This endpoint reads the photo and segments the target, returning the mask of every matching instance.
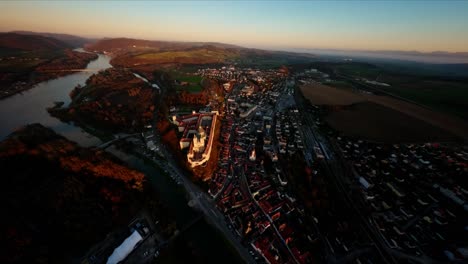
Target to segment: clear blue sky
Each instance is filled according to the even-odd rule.
[[[283,1],[174,1],[170,2],[158,1],[132,2],[128,1],[72,2],[6,1],[0,3],[0,31],[23,30],[64,33],[100,37],[132,37],[150,39],[193,41],[214,41],[266,48],[316,48],[380,50],[459,51],[468,51],[468,1]]]

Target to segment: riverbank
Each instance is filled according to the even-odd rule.
[[[228,230],[220,212],[215,213],[216,208],[212,207],[209,213],[207,208],[210,208],[210,202],[204,192],[196,187],[190,180],[183,175],[178,166],[166,150],[162,149],[163,156],[152,155],[143,144],[139,144],[134,141],[126,145],[121,143],[119,150],[126,154],[127,157],[132,157],[131,160],[127,160],[130,166],[145,173],[150,181],[162,181],[165,183],[153,185],[158,193],[161,193],[164,199],[166,193],[170,197],[170,201],[167,201],[175,211],[176,216],[184,216],[176,219],[178,229],[184,229],[191,220],[202,212],[205,216],[201,222],[197,222],[196,227],[191,227],[175,241],[165,252],[161,252],[161,259],[158,259],[159,263],[175,263],[172,261],[188,259],[186,257],[181,256],[180,251],[186,249],[191,249],[193,260],[198,260],[202,263],[218,263],[222,258],[224,263],[252,263],[248,254],[245,248],[229,229]],[[157,179],[153,177],[156,168],[158,171]],[[177,207],[174,203],[173,198],[177,198]],[[179,252],[174,257],[175,252]]]
[[[45,108],[53,106],[53,102],[64,102],[65,107],[70,105],[71,101],[69,95],[72,89],[78,85],[84,86],[91,72],[81,72],[38,84],[35,88],[0,101],[0,121],[2,125],[0,129],[0,140],[5,138],[9,134],[25,124],[39,122],[52,129],[57,133],[86,147],[101,145],[112,133],[105,132],[103,137],[100,129],[95,129],[82,123],[69,122],[65,123],[49,115]],[[168,207],[178,226],[182,227],[200,213],[188,206],[187,193],[184,188],[176,183],[169,175],[153,164],[132,155],[125,153],[112,146],[105,150],[122,160],[128,166],[145,174],[147,180],[160,198],[162,203]],[[218,263],[226,258],[236,263],[242,262],[235,253],[231,252],[223,241],[225,234],[220,235],[216,228],[203,221],[195,228],[191,228],[189,232],[185,232],[180,238],[187,244],[194,245],[199,253],[207,263]],[[86,67],[92,69],[104,69],[111,67],[108,56],[99,54],[98,60],[92,62]],[[186,254],[190,256],[191,252],[186,252],[176,246],[178,255]],[[146,144],[141,146],[146,148]],[[227,232],[231,231],[226,228]],[[24,107],[25,103],[28,107]]]
[[[154,104],[156,93],[155,89],[147,83],[134,75],[130,70],[110,68],[91,76],[86,82],[86,85],[82,87],[76,87],[70,92],[71,102],[67,108],[49,108],[49,112],[54,116],[66,122],[77,121],[102,129],[118,132],[139,132],[153,120]]]
[[[94,53],[82,52],[78,51],[66,50],[59,55],[33,66],[28,66],[32,63],[30,61],[18,62],[1,61],[0,68],[5,69],[0,78],[0,100],[25,91],[32,88],[39,83],[47,81],[75,73],[76,71],[84,68],[92,61],[97,59],[98,55]],[[13,72],[8,72],[6,71],[12,67],[17,70]]]

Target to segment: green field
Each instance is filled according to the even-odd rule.
[[[349,83],[345,81],[342,81],[334,80],[327,83],[324,84],[326,84],[333,87],[344,89],[354,89],[354,87]]]
[[[201,85],[202,77],[198,75],[194,75],[185,73],[185,71],[175,70],[173,70],[168,72],[168,73],[171,78],[171,79],[176,80],[180,82],[186,82],[190,84],[184,86],[182,85],[176,85],[175,87],[177,91],[184,91],[184,90],[191,93],[198,93],[200,92],[204,89]]]
[[[197,84],[193,85],[189,85],[187,86],[177,85],[175,87],[176,91],[186,91],[190,93],[198,93],[202,91],[203,89],[203,87],[201,85]]]
[[[201,66],[196,65],[192,65],[188,64],[186,65],[181,65],[177,67],[177,71],[180,72],[182,72],[186,74],[193,74],[197,72],[200,67]]]
[[[198,93],[202,91],[204,89],[199,85],[191,85],[189,86],[179,86],[178,85],[177,90],[181,91],[184,90],[191,93]]]
[[[468,119],[468,90],[465,84],[457,82],[441,81],[421,81],[421,82],[409,84],[402,84],[390,87],[380,88],[388,92],[415,102],[420,103],[436,110],[459,116],[460,118]]]
[[[442,78],[435,76],[421,76],[418,71],[416,75],[411,71],[404,74],[386,70],[385,68],[365,63],[357,63],[353,62],[351,63],[327,64],[321,65],[328,69],[331,73],[335,71],[356,78],[366,78],[372,80],[378,79],[378,81],[384,82],[390,84],[390,87],[378,86],[378,89],[428,107],[438,111],[457,116],[468,120],[468,87],[466,86],[467,80],[463,79]],[[348,88],[353,87],[345,81],[332,81],[329,85],[340,88]]]
[[[284,58],[271,58],[259,57],[256,56],[252,57],[244,57],[236,59],[235,62],[242,66],[253,66],[258,67],[262,69],[275,68],[288,64],[288,60]]]
[[[346,75],[350,75],[358,77],[362,77],[370,79],[374,79],[378,77],[382,72],[382,70],[378,67],[373,65],[362,63],[350,63],[346,64],[340,64],[335,67],[338,71]]]
[[[202,77],[198,75],[177,75],[179,76],[175,77],[177,80],[185,82],[196,83],[200,83],[202,81]]]

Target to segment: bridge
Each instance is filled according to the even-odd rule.
[[[40,72],[45,73],[49,73],[66,72],[97,72],[103,69],[95,68],[85,68],[83,69],[73,69],[51,70],[41,70]]]
[[[136,133],[132,134],[116,135],[114,135],[114,139],[113,139],[109,141],[105,142],[98,146],[96,146],[96,148],[103,149],[105,149],[109,147],[116,142],[120,140],[123,140],[128,138],[133,137],[140,135],[140,133]]]

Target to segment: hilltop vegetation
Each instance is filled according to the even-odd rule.
[[[207,42],[184,42],[168,41],[148,40],[125,38],[114,38],[110,39],[106,39],[100,40],[96,42],[90,43],[84,47],[91,51],[105,52],[104,51],[115,53],[119,51],[140,50],[148,49],[164,51],[173,50],[179,50],[203,46],[208,45],[213,46],[219,48],[239,48],[239,46],[221,43]]]
[[[239,57],[239,52],[231,49],[224,49],[211,46],[201,46],[203,47],[198,47],[181,50],[163,51],[156,51],[152,50],[123,54],[116,57],[112,60],[112,65],[129,67],[137,65],[143,65],[147,64],[154,65],[168,65],[166,64],[174,65],[183,64],[181,65],[190,64],[214,64],[227,62]]]
[[[68,44],[55,38],[46,37],[38,35],[29,35],[13,33],[0,33],[0,50],[6,50],[13,54],[14,52],[37,51],[47,51],[62,50],[72,47]]]
[[[65,43],[71,47],[76,48],[81,47],[87,43],[92,43],[90,42],[96,41],[95,40],[78,36],[66,34],[52,33],[42,32],[20,31],[14,31],[9,33],[14,33],[26,35],[34,35],[46,37],[56,39]]]
[[[220,43],[182,42],[154,41],[123,38],[101,40],[86,46],[86,49],[91,51],[108,52],[112,54],[114,58],[111,63],[116,66],[130,67],[135,68],[144,65],[152,65],[160,67],[166,67],[169,65],[200,65],[215,64],[234,63],[242,65],[257,66],[279,66],[283,64],[289,64],[309,62],[315,55],[277,51],[270,51],[255,49],[251,49],[233,45]]]
[[[182,51],[173,51],[154,53],[147,53],[135,56],[134,58],[138,60],[138,59],[150,61],[152,63],[171,63],[194,64],[217,63],[236,58],[239,56],[239,52],[234,51],[229,49],[223,50],[212,47],[202,47],[198,48],[190,49]]]
[[[111,68],[93,75],[88,79],[84,87],[77,87],[71,92],[72,102],[68,108],[64,109],[50,109],[51,113],[65,120],[71,120],[90,124],[96,127],[101,128],[119,131],[128,131],[139,130],[153,119],[155,92],[146,82],[136,77],[130,70]]]

